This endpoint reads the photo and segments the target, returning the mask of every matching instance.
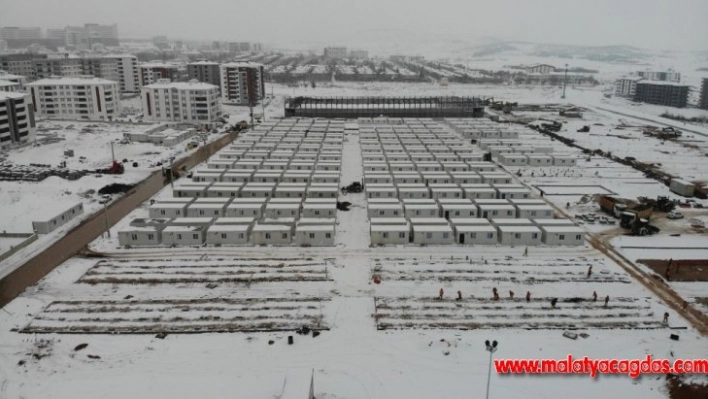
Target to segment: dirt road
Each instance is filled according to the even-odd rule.
[[[99,210],[69,232],[65,236],[45,250],[27,261],[0,281],[0,307],[4,306],[27,288],[35,283],[59,265],[76,254],[105,231],[105,225],[103,211]],[[109,225],[112,226],[145,201],[153,196],[170,182],[165,183],[161,171],[156,171],[141,182],[132,190],[109,206],[107,210]],[[232,132],[219,139],[205,145],[200,148],[192,154],[175,162],[175,168],[179,170],[187,170],[205,161],[211,156],[234,140],[238,133]]]

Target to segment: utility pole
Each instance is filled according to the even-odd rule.
[[[490,382],[492,365],[493,354],[497,349],[498,343],[495,339],[491,344],[489,340],[485,341],[486,350],[490,353],[488,375],[486,391],[486,399],[489,399]]]
[[[110,240],[111,236],[109,225],[107,211],[107,207],[105,202],[103,205],[103,209],[105,225],[105,229],[108,237]]]
[[[562,97],[560,98],[565,99],[566,97],[566,90],[567,80],[568,64],[565,64],[565,70],[563,86],[563,90]]]
[[[115,160],[114,147],[114,143],[112,142],[110,143],[111,147],[111,152],[112,156],[111,161],[114,161]]]

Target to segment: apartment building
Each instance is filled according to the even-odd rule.
[[[30,80],[34,80],[33,59],[37,59],[46,58],[46,55],[18,54],[9,54],[0,56],[0,70],[4,70],[11,74],[23,76]]]
[[[27,78],[24,76],[12,74],[0,69],[0,81],[10,82],[17,84],[16,91],[23,91],[27,82]]]
[[[347,58],[347,48],[345,47],[328,47],[324,48],[324,57],[330,59],[342,59]]]
[[[357,60],[368,60],[369,56],[368,55],[368,51],[366,50],[351,50],[350,54],[350,58]]]
[[[42,39],[42,33],[40,27],[2,27],[0,30],[0,38],[7,41],[18,40],[35,40]]]
[[[221,81],[220,77],[221,75],[220,66],[217,62],[203,61],[199,61],[187,64],[188,80],[196,80],[200,82],[212,84],[220,88],[221,86]]]
[[[644,79],[641,77],[622,77],[622,78],[615,80],[615,95],[620,97],[633,98],[636,92],[637,83]]]
[[[703,78],[702,81],[701,90],[699,100],[698,107],[705,110],[708,110],[708,78]]]
[[[210,128],[218,121],[221,116],[219,100],[219,90],[217,86],[192,80],[188,82],[170,82],[167,78],[153,84],[141,87],[141,92],[144,121],[191,123]]]
[[[638,76],[651,81],[663,81],[670,82],[679,83],[681,78],[681,74],[670,69],[666,71],[638,71],[637,74]]]
[[[141,87],[156,83],[160,80],[167,79],[175,82],[180,81],[180,72],[178,66],[173,64],[159,63],[147,63],[138,65],[139,79],[139,86]]]
[[[39,116],[49,118],[68,119],[109,120],[120,113],[119,86],[117,82],[89,76],[80,76],[78,77],[55,77],[39,80],[28,84],[35,113]]]
[[[234,62],[220,65],[221,97],[225,103],[241,105],[255,104],[265,96],[264,71],[264,65],[250,62]]]
[[[67,58],[50,58],[45,59],[36,59],[32,61],[33,75],[33,80],[38,79],[46,79],[53,76],[74,77],[84,75],[83,70],[83,64],[80,59],[75,58],[71,59]]]
[[[119,84],[121,93],[122,92],[132,93],[140,91],[137,57],[130,55],[106,55],[104,58],[115,62],[118,79],[117,80]],[[105,79],[104,75],[99,77],[101,77]]]
[[[27,142],[33,139],[36,133],[36,127],[34,115],[29,95],[25,93],[13,92],[0,92],[0,150],[5,150],[15,145]]]
[[[686,107],[688,99],[689,89],[689,85],[682,85],[677,83],[664,81],[639,81],[637,85],[635,94],[633,98],[634,101],[680,108]]]

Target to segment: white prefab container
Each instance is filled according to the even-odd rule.
[[[491,224],[498,227],[499,226],[534,226],[536,225],[532,220],[524,218],[518,219],[491,219]]]
[[[391,224],[371,224],[370,229],[370,235],[371,245],[404,245],[410,243],[410,225],[407,223],[395,225]]]
[[[553,158],[553,166],[575,166],[577,162],[577,160],[575,156],[569,155],[561,155],[555,154],[550,156],[554,157]]]
[[[512,154],[499,154],[498,159],[499,163],[506,166],[524,166],[528,165],[528,159],[526,155],[514,153]]]
[[[258,183],[279,183],[281,179],[283,172],[273,171],[264,172],[260,171],[261,172],[255,172],[252,177],[251,181]]]
[[[192,177],[192,182],[215,182],[220,181],[221,177],[224,173],[223,170],[210,170],[198,170],[193,172]]]
[[[489,162],[468,162],[469,167],[470,165],[470,170],[473,171],[480,173],[484,173],[495,172],[498,168],[493,164]]]
[[[399,187],[398,191],[399,195],[399,198],[404,199],[430,199],[431,197],[430,190],[427,188],[403,188]]]
[[[368,203],[368,214],[369,218],[384,217],[400,217],[404,215],[403,208],[400,203],[394,204],[388,204]]]
[[[392,186],[380,187],[376,187],[366,186],[366,190],[367,198],[398,198],[398,192],[396,187],[391,185]]]
[[[529,190],[525,188],[496,188],[497,192],[497,197],[500,199],[528,199],[531,194]]]
[[[498,228],[500,244],[513,246],[517,245],[534,246],[541,244],[541,231],[538,227],[532,226],[499,226]]]
[[[399,204],[400,200],[396,198],[373,198],[368,200],[368,204]]]
[[[205,239],[204,232],[204,227],[200,226],[167,226],[162,232],[162,245],[173,246],[187,246],[202,245]]]
[[[209,169],[220,170],[224,170],[233,168],[235,161],[234,160],[222,159],[215,159],[207,162],[207,168]]]
[[[547,205],[515,205],[517,210],[517,218],[542,219],[554,219],[554,214],[553,209]]]
[[[454,183],[461,185],[478,184],[482,183],[482,178],[477,173],[473,172],[469,172],[465,173],[452,173],[452,178]]]
[[[318,185],[319,184],[339,184],[340,179],[340,175],[337,173],[327,173],[315,172],[312,176],[312,184]]]
[[[577,226],[572,220],[568,219],[532,219],[533,223],[538,226],[550,226],[548,227],[554,226],[558,227],[559,226]]]
[[[406,184],[417,184],[422,183],[422,178],[420,174],[416,172],[417,173],[394,173],[393,176],[394,183],[397,185]]]
[[[248,171],[243,170],[236,172],[232,171],[228,171],[223,174],[221,178],[221,182],[236,183],[240,183],[242,184],[250,182],[254,171]]]
[[[477,205],[508,205],[512,203],[509,200],[505,199],[491,198],[493,199],[479,199],[473,202]]]
[[[283,183],[306,183],[304,184],[310,183],[312,178],[312,174],[308,172],[296,172],[288,170],[283,175],[281,181]]]
[[[262,217],[264,207],[264,203],[233,203],[228,205],[226,209],[226,217],[252,217],[257,219]]]
[[[241,189],[240,194],[241,197],[249,198],[268,198],[272,197],[275,190],[275,184],[273,183],[258,184],[252,183],[248,183]]]
[[[227,215],[225,211],[226,207],[225,203],[217,204],[219,203],[192,203],[187,208],[187,217],[193,218],[200,217],[223,217]]]
[[[510,202],[514,205],[547,205],[547,204],[544,200],[536,198],[530,198],[526,199],[511,199]]]
[[[210,183],[205,183],[205,185],[201,185],[201,183],[192,183],[195,185],[183,185],[174,187],[173,192],[173,196],[180,198],[184,197],[189,198],[194,198],[205,197],[207,188]]]
[[[695,184],[683,180],[677,179],[672,179],[670,183],[670,191],[682,196],[687,197],[693,197],[695,190]]]
[[[373,226],[374,224],[381,225],[407,225],[408,223],[406,219],[402,217],[398,217],[400,218],[372,218],[371,217],[370,222]]]
[[[122,246],[129,246],[133,247],[144,246],[158,246],[161,242],[161,231],[155,226],[136,227],[130,226],[119,231],[118,234],[119,244]]]
[[[498,245],[497,229],[490,225],[454,225],[455,233],[455,239],[458,244],[465,245]]]
[[[210,187],[206,191],[206,197],[213,198],[226,198],[230,197],[233,198],[238,197],[239,192],[241,187],[241,183],[225,183],[215,183]]]
[[[407,205],[412,204],[435,204],[439,203],[435,200],[430,198],[410,198],[406,199],[401,200],[403,204]]]
[[[304,218],[300,218],[297,222],[297,225],[335,225],[336,223],[336,218],[321,218],[317,217],[313,218],[303,217]]]
[[[296,243],[302,246],[334,246],[334,239],[335,229],[334,225],[298,225],[295,229],[295,235]]]
[[[218,218],[213,221],[213,225],[247,225],[251,226],[255,222],[255,218],[251,217],[221,217],[223,218]]]
[[[307,198],[337,198],[339,192],[339,188],[335,185],[311,185],[307,191]]]
[[[478,213],[479,217],[488,219],[503,218],[516,218],[516,208],[512,205],[478,205]]]
[[[364,176],[364,185],[371,184],[393,184],[393,178],[391,174],[385,173],[366,173]]]
[[[255,245],[289,245],[292,239],[292,226],[279,224],[256,224],[251,231],[251,242]]]
[[[477,185],[465,185],[460,187],[464,190],[464,198],[473,200],[484,199],[492,199],[497,197],[497,191],[488,184],[479,184]]]
[[[336,208],[336,203],[332,204],[327,204],[307,203],[307,202],[302,205],[302,212],[301,216],[308,218],[335,218],[337,209]]]
[[[268,203],[265,208],[265,218],[299,218],[301,205],[298,203]]]
[[[186,209],[187,211],[187,204],[183,203],[158,203],[151,205],[148,209],[150,218],[174,218],[183,217],[187,216]]]
[[[413,241],[415,244],[424,245],[439,245],[454,244],[454,233],[452,229],[448,224],[444,225],[438,224],[418,224],[412,221]]]
[[[545,245],[553,245],[574,246],[583,245],[584,241],[584,232],[582,228],[575,226],[540,226],[542,233],[542,240]]]
[[[487,219],[477,218],[451,218],[450,223],[454,226],[472,225],[483,226],[491,226],[491,222]]]
[[[553,166],[553,159],[550,155],[541,154],[535,153],[537,154],[530,154],[527,156],[528,160],[528,166],[536,166],[540,167],[547,166]]]
[[[464,198],[463,194],[463,190],[459,188],[447,187],[430,187],[431,194],[432,198],[437,199],[445,199],[449,198],[458,199]]]
[[[443,184],[453,184],[453,179],[449,174],[445,172],[423,172],[422,175],[422,180],[426,185]]]
[[[306,196],[307,189],[307,185],[300,183],[296,185],[294,182],[292,185],[285,185],[281,184],[275,188],[274,197],[272,198],[291,198],[300,199]]]
[[[453,218],[477,218],[477,207],[473,204],[451,204],[443,203],[442,205],[441,203],[442,215],[444,218],[449,220]]]
[[[249,232],[251,228],[250,225],[244,224],[224,224],[220,225],[213,225],[208,228],[206,234],[206,243],[209,245],[246,245],[249,241]]]
[[[489,173],[483,172],[479,174],[482,178],[484,183],[491,184],[509,184],[512,182],[512,178],[508,175],[504,173]]]
[[[406,218],[427,217],[440,217],[440,210],[437,204],[405,204],[404,206]]]
[[[186,217],[181,218],[176,218],[169,221],[169,225],[173,226],[196,227],[204,227],[212,224],[214,219],[210,217],[191,217],[193,218]]]

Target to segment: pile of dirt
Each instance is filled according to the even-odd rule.
[[[338,200],[336,205],[338,210],[343,211],[349,211],[349,208],[352,204],[349,202],[346,201],[340,202]]]
[[[689,383],[685,381],[679,376],[672,374],[667,374],[666,378],[666,382],[669,392],[669,398],[674,399],[703,399],[708,397],[708,385],[695,383]]]
[[[101,188],[98,192],[100,195],[124,193],[131,189],[136,185],[128,184],[116,183],[112,183]]]

